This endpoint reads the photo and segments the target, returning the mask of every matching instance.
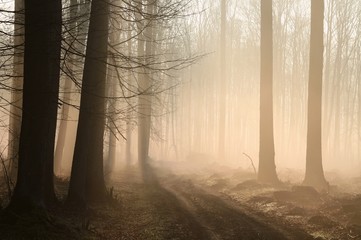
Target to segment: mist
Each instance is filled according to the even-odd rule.
[[[357,0],[342,1],[332,0],[242,0],[118,0],[60,0],[31,2],[22,0],[0,1],[0,231],[6,239],[113,239],[359,239],[361,235],[361,41],[361,6]]]
[[[170,81],[171,90],[160,93],[156,98],[163,102],[152,108],[152,124],[149,156],[156,161],[187,161],[194,155],[201,155],[210,162],[233,167],[251,168],[249,160],[245,155],[249,155],[257,167],[259,158],[260,64],[260,1],[228,1],[225,29],[225,43],[221,43],[221,5],[217,2],[197,2],[192,9],[198,13],[187,19],[187,24],[178,26],[179,35],[178,44],[191,54],[202,55],[193,65],[172,74]],[[360,123],[360,101],[358,67],[359,66],[357,29],[360,24],[356,15],[357,5],[326,1],[324,19],[324,49],[322,111],[322,158],[325,171],[350,176],[359,176]],[[273,122],[276,170],[281,172],[287,169],[297,169],[304,172],[306,163],[308,78],[310,37],[310,2],[296,1],[291,4],[286,1],[275,1],[273,8]],[[221,101],[225,101],[224,120],[224,130],[220,132],[221,124]],[[118,159],[119,163],[124,162],[124,152],[125,140],[120,140],[121,152]],[[220,156],[220,146],[224,146],[224,156]],[[137,147],[133,146],[132,155],[136,157]],[[225,55],[224,62],[220,62],[222,51]],[[133,139],[138,134],[133,131]]]

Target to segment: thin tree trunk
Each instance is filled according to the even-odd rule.
[[[221,68],[220,75],[220,92],[219,127],[219,157],[221,161],[224,161],[225,155],[225,132],[226,110],[226,88],[227,84],[226,67],[226,15],[226,0],[221,0],[221,24],[220,49],[221,53],[220,62],[220,70]]]
[[[316,1],[312,1],[311,6],[311,22],[310,53],[308,99],[308,113],[307,136],[306,165],[306,170],[304,184],[313,186],[319,189],[325,189],[328,185],[324,177],[322,162],[322,133],[321,129],[322,113],[322,81],[323,59],[323,24],[324,4],[324,0],[318,0]]]
[[[131,111],[133,107],[132,100],[128,100],[128,105],[131,105],[130,110],[127,111],[126,124],[126,145],[125,152],[126,164],[129,165],[132,161],[131,149],[132,143],[132,126],[131,121],[132,115],[132,111]],[[127,45],[128,49],[127,50],[130,57],[132,54],[132,34],[131,36],[132,23],[128,21],[129,30],[128,28],[127,37]],[[131,82],[132,76],[133,75],[129,74],[128,81],[128,87],[130,90],[131,86]],[[132,94],[131,90],[130,92],[129,90],[129,94]]]
[[[333,28],[334,8],[334,0],[331,0],[328,5],[327,16],[328,28],[327,26],[326,44],[325,48],[326,52],[325,57],[325,80],[324,78],[325,85],[324,96],[323,100],[325,100],[323,115],[323,122],[324,126],[323,137],[324,141],[323,143],[326,148],[326,152],[329,153],[331,150],[331,145],[329,137],[331,132],[331,125],[332,115],[331,117],[332,109],[332,103],[330,95],[332,90],[333,82],[330,76],[331,70],[331,64],[332,42],[333,38],[332,33]]]
[[[137,13],[136,14],[137,29],[138,33],[137,44],[137,52],[138,60],[139,62],[143,62],[144,54],[144,50],[143,25],[142,13],[143,11],[143,0],[138,0],[137,10],[141,12]],[[143,147],[144,149],[143,138],[144,138],[143,133],[143,126],[140,125],[143,124],[143,113],[142,108],[143,108],[142,104],[144,97],[141,93],[138,98],[138,162],[142,165],[145,160],[146,156],[145,157],[143,151],[144,153]],[[138,73],[137,77],[138,83],[138,87],[140,94],[143,90],[141,84],[142,83],[144,82],[143,77],[144,79],[144,73],[140,70]]]
[[[107,113],[109,133],[109,139],[108,158],[106,164],[106,170],[107,178],[110,178],[115,166],[116,158],[117,132],[116,117],[117,101],[116,99],[118,82],[117,79],[118,75],[116,67],[115,53],[118,51],[117,46],[120,40],[120,36],[119,29],[122,29],[122,24],[120,20],[116,20],[116,15],[111,15],[110,22],[110,26],[114,27],[111,32],[110,37],[110,46],[112,46],[110,50],[110,56],[108,57],[108,61],[113,64],[109,65],[108,64],[107,82],[108,85],[107,88],[108,106]],[[111,12],[116,12],[116,9],[121,7],[114,2],[112,6]]]
[[[273,45],[272,12],[272,0],[261,0],[261,64],[260,87],[260,135],[259,158],[258,180],[262,182],[273,183],[278,183],[278,179],[276,171],[275,160],[273,125]]]
[[[142,93],[139,97],[138,108],[139,106],[139,117],[138,140],[138,156],[139,162],[143,170],[147,172],[147,161],[149,157],[149,146],[150,134],[151,118],[152,96],[151,85],[152,87],[152,78],[150,69],[145,69],[145,74],[139,80],[139,88]],[[145,64],[149,64],[148,59],[152,56],[153,50],[152,52],[153,38],[152,19],[148,19],[148,23],[144,33],[145,47]],[[153,14],[155,1],[153,0],[147,0],[147,13],[151,15]],[[138,53],[142,54],[142,50],[138,44]],[[140,57],[143,55],[139,55]]]
[[[175,117],[176,103],[176,95],[174,87],[172,90],[171,99],[172,97],[171,102],[172,109],[171,110],[172,114],[171,118],[172,116],[172,146],[173,146],[176,159],[177,160],[179,160],[179,156],[178,149],[176,141],[175,130],[176,126],[175,121],[176,121]]]
[[[106,167],[105,172],[108,178],[110,178],[115,166],[116,156],[116,146],[117,140],[116,136],[117,132],[116,121],[116,98],[115,100],[116,94],[116,85],[117,87],[115,76],[115,71],[112,66],[108,66],[108,71],[107,75],[108,79],[107,84],[108,84],[107,88],[108,105],[107,114],[108,118],[109,138],[108,158],[105,164]],[[117,42],[114,36],[112,36],[112,44],[115,44]],[[115,66],[115,62],[111,56],[110,62]]]
[[[62,173],[62,166],[64,149],[66,141],[67,133],[67,128],[69,117],[69,110],[70,106],[67,104],[69,103],[71,99],[71,95],[72,81],[71,79],[67,79],[64,81],[66,81],[64,85],[64,93],[63,102],[64,100],[61,116],[58,134],[57,142],[55,150],[54,169],[54,174],[57,175],[61,175]]]
[[[69,111],[70,107],[69,104],[71,100],[72,80],[73,79],[67,78],[65,80],[64,87],[63,104],[58,133],[58,136],[55,150],[54,171],[55,175],[62,175],[62,165],[64,149],[67,136],[67,128],[69,117]],[[69,15],[70,21],[69,29],[71,34],[70,38],[74,38],[77,34],[76,23],[77,8],[78,0],[71,0],[69,9],[70,13]],[[72,75],[73,65],[73,59],[75,56],[70,55],[69,60],[69,71],[70,69],[69,75]],[[72,43],[70,46],[72,47]]]

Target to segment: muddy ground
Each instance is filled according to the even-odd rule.
[[[179,168],[158,163],[153,166],[153,172],[147,178],[146,184],[137,167],[125,167],[114,175],[113,180],[107,185],[112,188],[109,192],[113,201],[105,206],[92,206],[84,212],[60,207],[50,210],[46,217],[39,217],[37,222],[32,218],[10,223],[5,221],[0,222],[0,239],[127,239],[131,240],[174,239],[184,240],[219,239],[301,239],[361,239],[361,197],[355,193],[344,191],[339,187],[331,187],[328,193],[319,193],[313,189],[288,183],[276,188],[255,182],[253,173],[239,169],[220,167],[215,171],[205,166],[192,166]],[[66,193],[67,181],[57,181],[57,189],[60,194],[59,198],[64,198],[63,193]]]

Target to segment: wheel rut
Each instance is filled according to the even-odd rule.
[[[164,189],[175,196],[177,200],[187,213],[193,217],[198,224],[203,228],[207,235],[206,239],[219,240],[217,239],[231,240],[236,239],[243,240],[271,240],[294,239],[300,240],[305,239],[313,239],[313,237],[299,230],[292,229],[276,226],[267,219],[251,214],[246,210],[236,206],[229,201],[223,199],[219,196],[215,195],[195,186],[190,183],[178,182],[174,182],[171,184],[164,184]]]

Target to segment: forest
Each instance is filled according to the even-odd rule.
[[[67,239],[180,240],[271,240],[294,239],[340,240],[361,239],[361,3],[357,0],[63,0],[0,0],[0,239],[63,240]]]

